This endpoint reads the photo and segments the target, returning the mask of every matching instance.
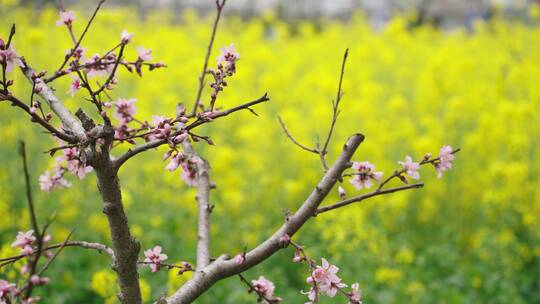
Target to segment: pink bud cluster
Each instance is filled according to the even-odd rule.
[[[21,254],[26,255],[30,255],[33,251],[33,249],[32,244],[36,241],[36,237],[32,234],[34,234],[34,230],[30,230],[26,232],[18,232],[16,239],[12,244],[11,246],[13,247],[17,247],[21,248]]]
[[[420,178],[420,174],[416,171],[420,168],[420,164],[417,162],[413,162],[411,157],[410,156],[406,156],[404,162],[399,161],[398,164],[400,164],[406,172],[406,174],[410,176],[413,179],[417,180]]]
[[[221,92],[226,85],[227,87],[227,83],[225,80],[226,77],[231,76],[236,72],[236,62],[239,60],[240,56],[236,51],[233,43],[229,47],[225,47],[221,48],[221,53],[217,60],[217,69],[212,73],[214,76],[214,82],[209,85],[213,90],[211,94],[212,99],[216,98],[220,90]]]
[[[57,157],[55,166],[53,168],[52,173],[48,170],[38,178],[41,190],[47,192],[57,188],[66,188],[71,186],[70,182],[64,179],[65,172],[68,172],[76,176],[80,179],[83,179],[87,174],[93,170],[92,167],[86,165],[86,163],[81,160],[79,148],[75,147],[67,147],[62,150],[64,156]]]
[[[162,253],[162,247],[160,246],[155,246],[154,248],[144,251],[145,258],[144,263],[145,263],[150,267],[152,272],[158,272],[161,267],[164,260],[168,259],[168,256],[166,254]]]

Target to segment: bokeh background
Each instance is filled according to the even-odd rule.
[[[341,267],[340,275],[348,283],[360,281],[365,303],[540,303],[540,147],[540,7],[532,1],[263,1],[245,2],[232,0],[216,39],[216,48],[234,42],[241,56],[237,72],[217,102],[225,108],[269,93],[272,101],[256,108],[258,118],[246,111],[211,124],[198,131],[211,136],[217,146],[196,145],[212,165],[212,178],[219,188],[212,192],[213,211],[212,254],[237,253],[260,242],[283,222],[283,209],[296,210],[322,174],[319,160],[289,143],[278,124],[277,115],[281,115],[294,135],[309,145],[326,132],[344,48],[351,48],[344,84],[343,108],[331,147],[330,160],[336,157],[344,140],[355,131],[367,136],[354,159],[369,161],[389,175],[406,154],[419,158],[426,152],[436,152],[444,144],[462,148],[454,168],[439,181],[430,167],[421,171],[426,188],[373,199],[314,218],[295,239],[305,245],[311,257],[325,257]],[[128,56],[136,57],[135,45],[154,49],[153,57],[169,66],[139,78],[122,70],[113,98],[136,98],[140,118],[162,113],[174,113],[176,102],[192,104],[212,21],[212,1],[112,1],[98,17],[85,43],[91,53],[102,52],[116,44],[124,28],[135,34]],[[50,221],[54,241],[60,242],[75,227],[74,239],[110,243],[93,174],[69,188],[48,194],[39,192],[37,177],[54,162],[44,151],[57,144],[8,104],[0,103],[0,257],[18,252],[10,246],[17,231],[30,229],[17,146],[22,138],[27,142],[40,222]],[[119,172],[132,231],[147,249],[161,243],[171,262],[194,261],[196,233],[196,208],[193,189],[186,188],[178,173],[165,171],[160,149],[135,158]],[[57,11],[49,1],[1,0],[0,5],[0,36],[6,37],[11,23],[18,23],[14,46],[38,70],[55,70],[71,43],[64,27],[56,27]],[[105,256],[77,249],[67,249],[48,271],[53,283],[39,290],[47,303],[115,303],[115,277]],[[298,291],[307,289],[305,266],[291,263],[292,250],[284,250],[245,274],[252,280],[262,274],[276,283],[276,293],[287,303],[302,303],[307,299]],[[257,301],[234,276],[217,284],[196,303],[253,303]],[[177,276],[174,272],[153,274],[147,268],[140,270],[144,297],[148,303],[180,286],[189,275]],[[80,32],[96,1],[64,1],[77,12],[75,30]],[[68,79],[56,83],[57,91],[71,109],[89,106],[80,93],[74,99],[67,95]],[[30,89],[19,73],[14,73],[16,95],[29,96]],[[16,280],[17,269],[3,269],[0,276]],[[337,193],[330,194],[325,203],[339,200]],[[348,194],[359,193],[345,182]],[[322,303],[342,303],[345,299],[332,299]]]

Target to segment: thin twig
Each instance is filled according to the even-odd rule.
[[[30,298],[32,290],[33,285],[31,281],[31,277],[35,274],[37,265],[42,254],[43,240],[45,233],[46,228],[44,228],[42,234],[40,231],[35,212],[33,200],[30,185],[30,181],[27,163],[26,150],[24,141],[20,141],[20,153],[22,160],[25,180],[27,201],[30,214],[31,222],[33,228],[36,235],[37,249],[35,257],[31,260],[30,265],[30,269],[28,277],[28,288],[26,294],[26,298]]]
[[[280,123],[282,128],[289,139],[296,145],[302,149],[312,153],[319,154],[319,152],[318,150],[314,148],[310,148],[302,144],[295,139],[291,134],[283,121],[279,115],[278,117],[279,123]]]
[[[51,264],[66,246],[74,232],[74,229],[72,229],[68,235],[63,243],[61,244],[59,248],[51,258],[47,262],[41,269],[38,273],[38,277],[39,276],[46,271]]]
[[[216,0],[216,4],[217,12],[214,22],[210,39],[204,61],[203,68],[199,77],[199,84],[198,88],[195,103],[191,115],[192,117],[196,115],[200,102],[200,100],[205,84],[204,82],[208,66],[208,64],[216,34],[221,15],[223,7],[224,7],[226,0]]]
[[[328,133],[327,137],[323,146],[319,151],[322,164],[325,170],[328,170],[328,166],[325,157],[328,151],[327,151],[335,126],[339,112],[339,104],[343,95],[342,90],[342,85],[344,74],[346,62],[348,55],[348,48],[344,52],[341,68],[339,81],[338,88],[335,101],[332,102],[333,106],[333,114],[331,124]]]
[[[117,59],[109,76],[105,82],[103,84],[98,90],[93,93],[97,95],[98,95],[105,90],[115,77],[115,74],[119,64],[121,61],[126,44],[122,43],[119,51]]]
[[[32,194],[30,184],[31,186],[28,167],[27,160],[25,142],[21,140],[20,145],[20,154],[22,159],[26,190],[27,201],[32,225],[37,237],[40,238],[42,237],[40,231],[35,212]]]

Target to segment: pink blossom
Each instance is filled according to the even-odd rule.
[[[172,132],[172,128],[170,123],[171,119],[166,118],[163,116],[152,116],[152,120],[151,125],[153,128],[151,133],[146,136],[146,140],[151,140],[168,138],[171,134]]]
[[[74,97],[77,91],[82,88],[82,84],[78,76],[76,76],[72,75],[73,80],[71,84],[70,85],[68,92],[73,97]]]
[[[411,157],[410,156],[406,156],[404,162],[400,161],[398,162],[403,168],[410,177],[416,180],[420,179],[420,175],[417,171],[420,167],[419,163],[415,162],[413,162]]]
[[[452,162],[453,162],[455,158],[452,147],[448,145],[444,145],[440,150],[439,157],[439,162],[435,164],[435,168],[437,173],[437,178],[441,178],[443,172],[451,169],[452,167]]]
[[[182,133],[172,138],[172,142],[175,144],[179,144],[183,142],[183,141],[187,139],[188,135],[188,133],[186,132],[182,132]]]
[[[84,58],[87,48],[83,47],[79,45],[74,51],[71,49],[66,50],[65,53],[66,56],[70,56],[70,55],[78,60]]]
[[[198,172],[197,169],[197,165],[194,160],[188,159],[187,160],[181,163],[181,168],[182,166],[183,171],[181,175],[182,180],[189,186],[194,188],[197,184],[197,176]]]
[[[369,189],[373,186],[372,180],[378,181],[382,180],[383,172],[374,172],[375,166],[368,162],[353,162],[352,168],[358,171],[350,180],[351,184],[353,184],[359,190],[363,188]]]
[[[18,66],[23,67],[23,64],[18,55],[12,46],[11,46],[7,49],[0,49],[0,62],[4,62],[6,65],[6,72],[10,72],[12,71],[14,66]]]
[[[185,156],[181,153],[177,153],[177,154],[173,156],[170,160],[169,164],[166,167],[167,170],[173,172],[171,171],[175,171],[180,165],[184,157]]]
[[[65,25],[67,26],[71,26],[75,18],[74,13],[73,11],[61,11],[60,14],[60,19],[56,21],[56,25],[59,26]]]
[[[85,70],[89,78],[95,76],[102,77],[112,73],[116,60],[116,53],[109,53],[102,59],[99,54],[94,54],[88,61],[87,59],[84,63],[89,66]]]
[[[56,169],[54,174],[52,176],[50,172],[51,171],[47,171],[39,177],[39,182],[41,191],[49,192],[54,189],[57,188],[67,188],[71,186],[72,185],[68,181],[63,178],[63,174],[61,170]]]
[[[228,75],[232,75],[235,71],[235,65],[236,61],[240,58],[240,55],[236,52],[234,44],[232,44],[228,47],[222,47],[220,56],[217,59],[218,69],[222,68],[224,73]]]
[[[359,289],[359,285],[358,283],[354,283],[351,285],[352,291],[347,294],[349,302],[349,304],[362,304],[361,299],[361,294]]]
[[[0,279],[0,299],[2,299],[6,297],[15,290],[16,286],[17,285],[8,282],[8,281]]]
[[[30,270],[30,265],[28,264],[24,264],[21,268],[21,274],[25,274],[29,272]]]
[[[132,129],[130,128],[125,124],[121,124],[120,126],[116,127],[115,126],[115,130],[114,139],[123,141],[124,140],[125,140],[131,143],[136,143],[131,139],[129,139],[130,133],[131,131],[132,133]]]
[[[19,231],[16,237],[15,243],[14,241],[11,246],[13,247],[17,247],[24,248],[24,247],[29,245],[35,241],[36,241],[36,237],[32,234],[34,234],[34,230],[30,230],[26,232]]]
[[[134,104],[136,101],[136,99],[125,99],[121,98],[116,101],[114,105],[115,105],[115,108],[114,117],[119,120],[122,124],[126,124],[131,121],[133,120],[133,116],[136,112],[136,108]]]
[[[70,148],[63,149],[64,157],[67,163],[67,170],[74,175],[81,179],[85,177],[87,173],[91,172],[93,170],[91,166],[88,166],[79,160],[79,151],[77,147],[72,147]]]
[[[312,286],[308,292],[301,291],[302,294],[307,295],[310,302],[305,303],[305,304],[309,304],[316,303],[318,299],[318,293],[319,291],[317,287],[316,286]]]
[[[330,297],[334,297],[339,289],[347,286],[342,283],[340,278],[336,275],[339,270],[339,268],[334,265],[330,265],[326,259],[322,258],[322,266],[317,266],[315,270],[313,270],[311,276],[307,278],[307,282],[312,285],[316,284],[321,292],[325,292]]]
[[[263,276],[259,276],[258,280],[252,280],[252,285],[255,290],[260,294],[266,298],[270,299],[272,298],[274,293],[275,287],[274,283],[268,280]]]
[[[121,40],[123,44],[126,44],[130,42],[134,35],[133,34],[128,32],[127,30],[123,30],[123,32],[121,34]]]
[[[166,254],[161,253],[163,247],[159,246],[155,246],[153,249],[149,249],[145,251],[144,252],[145,257],[146,255],[145,263],[149,263],[149,267],[151,268],[152,272],[157,272],[160,268],[162,260],[163,261],[169,258]]]
[[[22,248],[20,253],[23,255],[29,255],[33,253],[33,248],[29,245],[27,245]]]
[[[141,46],[142,47],[138,47],[137,50],[139,60],[144,61],[148,61],[152,60],[152,50],[150,49],[145,49],[145,48]]]

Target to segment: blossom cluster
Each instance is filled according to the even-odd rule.
[[[88,78],[97,77],[110,77],[104,85],[104,87],[110,90],[118,81],[115,74],[113,75],[116,66],[122,65],[130,72],[136,71],[142,77],[142,67],[146,65],[151,70],[158,68],[165,67],[164,63],[149,63],[148,61],[152,60],[152,49],[147,49],[141,46],[137,48],[137,60],[129,62],[124,59],[119,57],[114,51],[116,47],[102,55],[96,53],[88,57],[86,53],[87,48],[77,43],[76,47],[66,51],[66,62],[71,59],[67,68],[57,71],[53,77],[49,79],[49,81],[67,74],[71,74],[73,79],[68,92],[72,96],[85,85],[80,76],[83,75]],[[73,11],[60,11],[60,17],[56,23],[59,26],[66,26],[72,34],[72,24],[76,19]],[[124,47],[132,41],[133,34],[124,29],[120,36],[120,47]]]
[[[318,264],[306,280],[307,283],[311,285],[309,292],[302,292],[307,295],[310,301],[306,303],[315,303],[318,301],[320,294],[325,294],[331,298],[335,297],[339,290],[347,287],[337,275],[339,268],[334,265],[332,265],[324,258],[322,258],[322,262],[320,266]],[[352,291],[345,293],[348,299],[350,304],[361,304],[360,297],[359,284],[355,282],[352,286]]]
[[[64,178],[65,173],[69,172],[82,180],[88,173],[92,171],[92,167],[85,165],[87,164],[80,159],[80,150],[76,147],[67,147],[62,149],[63,155],[55,158],[56,162],[52,170],[52,173],[48,170],[38,178],[41,190],[47,192],[57,188],[66,188],[71,186],[71,183]]]
[[[20,248],[20,254],[27,257],[34,255],[40,250],[42,250],[39,254],[49,259],[53,256],[52,252],[43,249],[43,245],[49,242],[51,239],[51,235],[45,235],[40,241],[34,234],[34,230],[30,230],[26,232],[20,231],[17,235],[15,240],[10,246]],[[20,300],[20,303],[28,304],[39,302],[40,298],[38,297],[26,297],[22,292],[27,286],[21,288],[17,288],[17,285],[0,279],[0,303],[11,303],[16,299]],[[21,267],[20,271],[22,275],[29,275],[28,284],[35,286],[40,286],[48,284],[50,280],[47,277],[43,277],[33,271],[31,272],[32,263],[36,263],[37,262],[28,258],[28,262]],[[38,250],[38,241],[41,242],[41,249]]]
[[[396,176],[407,184],[407,180],[403,174],[407,175],[414,180],[418,180],[420,176],[419,170],[421,165],[431,163],[435,168],[438,178],[441,178],[443,172],[452,169],[452,163],[455,159],[454,151],[451,146],[445,145],[440,150],[439,156],[435,159],[431,159],[431,153],[426,153],[421,162],[414,162],[411,156],[407,155],[404,161],[400,161],[397,163],[401,166],[401,170],[396,171],[393,176]],[[353,162],[352,168],[355,172],[351,174],[352,176],[350,183],[359,190],[364,188],[367,189],[371,188],[375,182],[380,182],[383,176],[383,172],[375,171],[375,166],[367,161],[361,162]],[[345,190],[340,186],[338,190],[340,197],[345,198]]]

